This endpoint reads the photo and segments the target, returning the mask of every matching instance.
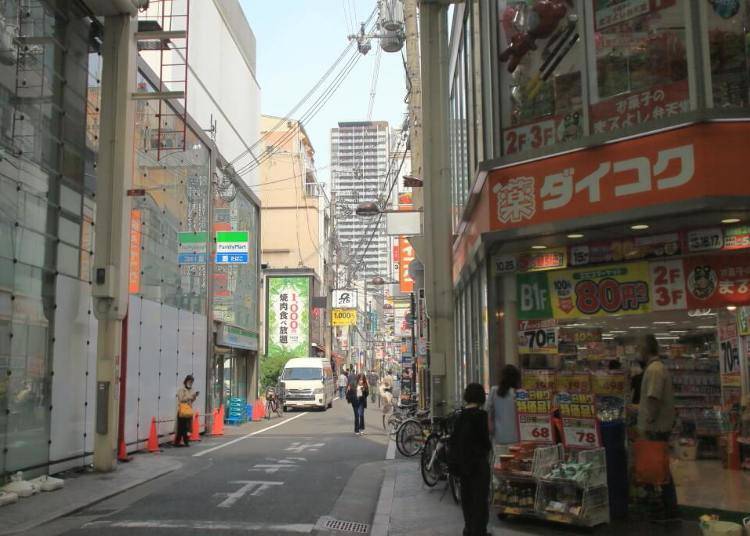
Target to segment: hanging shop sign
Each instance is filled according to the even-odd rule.
[[[406,237],[402,236],[398,238],[399,242],[399,289],[401,293],[408,293],[413,292],[414,286],[414,281],[409,272],[409,264],[417,257],[414,249]]]
[[[572,270],[548,273],[548,290],[554,318],[574,318],[584,316],[600,316],[616,314],[641,314],[650,311],[648,280],[648,266],[644,263],[632,263],[592,269]]]
[[[221,324],[217,332],[216,345],[245,349],[253,351],[257,351],[259,346],[258,343],[258,335],[242,328],[225,324]]]
[[[521,442],[536,443],[553,443],[553,438],[551,416],[550,417],[552,392],[547,390],[534,390],[518,389],[516,393],[516,405],[518,418],[519,438]]]
[[[332,291],[332,308],[344,309],[351,308],[356,308],[358,303],[358,297],[357,290],[353,289],[337,289]]]
[[[750,181],[745,181],[742,171],[746,166],[742,158],[746,152],[746,134],[744,125],[731,123],[714,123],[696,125],[650,135],[492,171],[489,178],[490,200],[490,230],[500,230],[581,218],[700,198],[730,196],[735,198],[750,195]],[[715,144],[715,139],[722,139],[722,144]],[[720,182],[715,180],[716,176],[724,177]]]
[[[684,268],[682,260],[663,260],[649,263],[649,272],[652,298],[652,302],[651,306],[653,311],[661,311],[682,310],[686,309],[687,305]]]
[[[734,250],[750,248],[750,226],[746,226],[738,226],[727,228],[724,234],[724,239],[723,250]]]
[[[215,264],[248,264],[249,260],[249,233],[246,231],[216,231],[216,247]]]
[[[142,245],[141,214],[141,210],[137,209],[132,209],[130,215],[130,236],[129,259],[129,281],[128,285],[129,293],[136,294],[140,293],[141,271],[141,250]]]
[[[591,393],[591,378],[589,373],[585,372],[574,372],[564,371],[557,374],[556,384],[556,388],[558,392],[573,394]],[[575,416],[581,416],[580,414]]]
[[[558,269],[567,267],[567,248],[554,248],[548,250],[537,252],[528,252],[520,255],[518,261],[518,269],[521,271],[542,271]]]
[[[525,329],[519,329],[518,336],[518,350],[520,354],[532,354],[536,353],[547,354],[554,354],[558,352],[559,328],[554,326],[544,327],[533,327]]]
[[[331,322],[333,326],[351,326],[357,324],[357,309],[333,309],[331,315]]]
[[[722,394],[726,395],[725,391],[727,388],[734,389],[741,387],[741,370],[739,344],[738,331],[736,322],[729,320],[719,322],[719,340],[720,347],[719,351]]]
[[[717,226],[713,228],[699,229],[690,231],[686,233],[687,252],[694,253],[721,250],[724,244],[724,237],[723,230]]]
[[[738,334],[742,336],[750,336],[750,307],[744,306],[746,307],[739,307],[737,310],[737,326]]]
[[[266,324],[268,332],[267,339],[267,356],[305,357],[309,355],[310,349],[310,276],[290,276],[288,277],[268,277],[267,282],[267,291]]]
[[[636,237],[628,240],[616,240],[591,244],[586,244],[571,246],[569,250],[569,262],[571,266],[582,266],[598,264],[675,256],[682,253],[682,241],[679,233],[669,233],[660,235]]]
[[[545,391],[554,392],[555,390],[556,378],[556,372],[549,370],[542,370],[524,369],[522,373],[522,389],[529,391],[533,390],[538,391]]]
[[[624,372],[610,371],[597,371],[591,375],[591,381],[592,391],[595,396],[607,396],[624,397],[626,391],[627,379]]]
[[[183,265],[205,265],[207,260],[207,232],[178,232],[178,239],[179,243],[178,250],[178,264]]]
[[[729,305],[745,305],[750,304],[750,254],[741,255],[718,255],[689,257],[683,260],[686,280],[687,298],[687,309],[694,309],[718,307]]]
[[[519,264],[518,260],[515,255],[501,255],[494,258],[493,261],[494,273],[496,274],[513,273],[519,270]]]

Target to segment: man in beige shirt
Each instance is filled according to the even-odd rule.
[[[642,357],[647,364],[643,376],[639,409],[638,414],[638,428],[641,435],[648,440],[668,443],[675,420],[675,407],[673,387],[671,375],[659,356],[659,345],[654,335],[649,334],[644,339],[640,346]],[[674,481],[670,473],[669,482],[661,487],[665,519],[673,519],[677,517],[677,499]]]

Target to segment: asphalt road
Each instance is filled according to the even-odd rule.
[[[179,456],[184,465],[181,470],[156,480],[33,531],[40,536],[67,535],[82,536],[108,534],[148,535],[161,534],[246,534],[280,535],[297,534],[330,534],[323,526],[328,519],[369,524],[372,519],[382,481],[387,442],[377,410],[368,410],[366,417],[367,432],[364,436],[354,436],[352,408],[344,401],[335,401],[333,409],[323,412],[293,412],[272,420],[269,425],[274,427],[249,436],[230,437],[193,444],[190,448],[170,449],[169,455]]]

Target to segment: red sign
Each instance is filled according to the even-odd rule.
[[[706,197],[734,197],[750,195],[750,181],[745,179],[748,127],[741,123],[715,123],[696,125],[588,149],[493,171],[489,177],[490,200],[490,229],[502,230],[558,221],[579,220],[586,217]]]
[[[400,292],[405,293],[413,292],[414,286],[414,281],[409,274],[409,264],[416,258],[414,249],[406,237],[399,237],[399,257],[400,261],[399,266],[399,288]]]
[[[564,248],[556,248],[552,250],[541,252],[533,252],[521,254],[518,261],[518,269],[521,271],[540,271],[564,268],[567,266],[567,250]]]
[[[750,304],[750,254],[736,255],[697,256],[684,259],[685,273],[687,292],[687,305],[689,309],[718,307],[730,304],[741,305]]]
[[[142,241],[141,218],[141,211],[138,209],[132,209],[130,217],[130,227],[129,272],[129,293],[136,294],[140,291],[141,271],[141,251]]]

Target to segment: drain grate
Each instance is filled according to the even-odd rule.
[[[362,523],[330,519],[325,522],[325,528],[345,532],[360,534],[367,534],[369,531],[369,525]]]

